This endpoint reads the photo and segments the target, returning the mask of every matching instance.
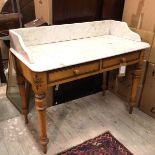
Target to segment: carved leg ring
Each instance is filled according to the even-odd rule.
[[[132,88],[131,89],[130,104],[130,108],[129,113],[132,114],[134,106],[136,105],[137,94],[139,85],[140,83],[140,79],[142,71],[141,68],[137,68],[134,72],[133,77]]]
[[[19,88],[20,93],[22,101],[22,113],[24,117],[25,121],[25,124],[29,123],[28,122],[28,104],[26,95],[27,93],[25,87],[25,83],[26,83],[25,79],[22,75],[18,75],[17,73],[17,81]]]
[[[36,108],[38,112],[39,125],[40,131],[40,142],[43,147],[43,152],[46,153],[47,153],[47,145],[49,141],[48,137],[47,139],[46,128],[46,97],[45,93],[41,94],[36,94],[35,96],[35,100]]]

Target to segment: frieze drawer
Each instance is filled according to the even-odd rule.
[[[86,74],[90,74],[96,71],[99,71],[100,67],[100,63],[101,62],[98,61],[94,62],[83,64],[76,66],[64,68],[54,71],[51,71],[48,76],[48,81],[50,82],[54,82],[69,79],[67,78],[72,78],[80,76]]]
[[[140,52],[137,51],[137,52],[125,54],[126,55],[122,55],[110,58],[104,59],[102,62],[102,68],[105,69],[106,69],[119,66],[121,62],[124,62],[128,64],[126,65],[131,64],[133,63],[131,62],[135,63],[135,61],[138,61],[140,57]]]

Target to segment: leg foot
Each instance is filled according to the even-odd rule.
[[[129,113],[130,114],[132,114],[133,110],[133,106],[130,106]]]
[[[43,153],[46,154],[47,152],[47,145],[49,141],[49,139],[47,138],[45,139],[41,139],[40,142],[42,146],[43,150]]]
[[[46,154],[47,152],[47,145],[45,146],[43,146],[43,153]]]
[[[26,124],[28,124],[28,111],[27,106],[27,104],[25,108],[25,105],[26,104],[22,105],[22,112],[25,123]],[[25,101],[26,103],[28,102],[26,101]],[[26,99],[25,98],[25,100],[26,100]]]
[[[28,117],[26,116],[24,116],[25,124],[28,124]]]
[[[104,74],[103,72],[103,77],[102,90],[102,95],[105,96],[106,94],[107,89],[108,91],[108,82],[109,76],[109,72],[105,72]]]

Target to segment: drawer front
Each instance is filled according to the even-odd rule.
[[[107,68],[116,67],[114,66],[119,66],[122,61],[124,61],[128,64],[129,63],[131,63],[139,59],[140,57],[140,52],[137,51],[137,52],[125,54],[125,55],[116,56],[111,58],[106,59],[102,61],[102,67],[103,69]]]
[[[64,80],[65,80],[69,78],[73,78],[81,75],[92,73],[98,71],[99,71],[100,67],[100,65],[99,61],[97,62],[93,62],[85,64],[82,64],[77,66],[66,68],[61,69],[54,71],[50,72],[48,76],[49,79],[47,80],[50,82],[55,82],[61,80],[59,81]]]

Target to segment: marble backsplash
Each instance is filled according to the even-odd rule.
[[[119,37],[133,40],[137,41],[141,41],[139,35],[135,33],[130,30],[125,22],[122,22],[110,20],[102,20],[104,21],[99,21],[80,23],[70,24],[60,25],[56,25],[43,27],[27,28],[23,28],[15,30],[14,31],[18,33],[21,37],[23,39],[24,43],[26,46],[30,46],[42,44],[46,44],[56,42],[71,40],[83,38],[93,37],[107,35],[114,35]]]

